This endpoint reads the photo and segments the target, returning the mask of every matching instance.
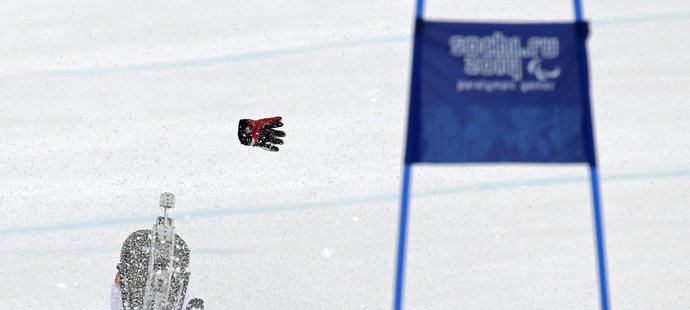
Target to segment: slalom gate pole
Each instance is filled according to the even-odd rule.
[[[601,208],[599,188],[598,168],[594,165],[590,165],[590,170],[593,204],[593,214],[596,236],[597,260],[599,276],[599,288],[601,300],[601,306],[602,310],[608,310],[609,306],[607,274],[605,248],[603,222]]]
[[[424,0],[417,0],[416,11],[416,17],[417,19],[421,19],[423,17],[424,5]]]
[[[412,163],[405,162],[403,170],[403,174],[399,226],[398,247],[397,252],[396,273],[394,297],[394,310],[401,310],[403,306],[404,280],[405,263],[407,231],[409,212],[409,200],[411,183]],[[416,0],[416,22],[419,22],[423,18],[424,4],[424,0]],[[416,41],[412,49],[418,48]],[[416,39],[416,32],[414,35],[415,41]]]
[[[583,19],[583,14],[581,0],[573,0],[573,1],[575,16],[576,21],[582,21]]]
[[[406,242],[408,218],[409,192],[411,180],[411,164],[405,162],[403,173],[400,216],[399,223],[398,249],[397,256],[396,280],[395,283],[394,310],[401,310],[403,301],[404,283],[405,256],[406,250]]]
[[[602,310],[609,310],[607,266],[605,247],[605,240],[602,213],[600,193],[599,178],[596,155],[596,147],[592,117],[591,104],[589,97],[589,78],[588,65],[585,46],[583,40],[580,47],[581,61],[583,68],[582,81],[587,102],[586,116],[588,123],[588,140],[591,156],[589,165],[590,173],[590,179],[593,204],[593,214],[594,226],[596,237],[597,264],[598,266],[600,300]],[[576,23],[584,20],[583,15],[582,0],[573,0],[573,3]]]

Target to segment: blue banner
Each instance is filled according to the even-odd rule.
[[[540,162],[555,163],[584,162],[595,163],[591,145],[592,135],[585,42],[588,32],[587,23],[493,24],[430,22],[419,19],[416,26],[415,35],[406,156],[406,163],[422,162],[443,163],[472,162]]]

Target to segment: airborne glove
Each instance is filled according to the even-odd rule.
[[[276,117],[266,118],[257,120],[243,119],[239,121],[238,132],[238,137],[241,143],[245,145],[259,147],[265,150],[275,152],[279,151],[279,148],[274,145],[283,145],[283,140],[279,139],[279,137],[285,137],[285,132],[274,129],[283,126],[282,117]]]

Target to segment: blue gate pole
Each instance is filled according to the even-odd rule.
[[[590,171],[591,187],[593,203],[593,215],[596,238],[597,260],[599,279],[599,287],[602,310],[609,310],[609,304],[607,269],[605,246],[605,240],[599,188],[599,180],[596,156],[596,144],[594,140],[594,132],[591,108],[591,103],[589,99],[588,72],[586,54],[586,50],[583,43],[581,43],[581,52],[583,71],[583,85],[587,102],[587,116],[586,114],[588,129],[587,138],[589,143],[590,161],[589,165]],[[575,18],[577,22],[583,21],[583,17],[582,0],[573,0]]]
[[[598,261],[597,259],[599,275],[599,286],[601,301],[601,306],[602,310],[609,310],[608,290],[607,275],[606,260],[604,236],[604,232],[602,215],[600,199],[598,170],[596,165],[590,165],[590,171],[592,192],[593,204],[593,213],[596,236],[596,242]]]
[[[398,245],[394,299],[394,310],[401,310],[403,306],[404,280],[406,246],[409,205],[409,199],[410,193],[412,164],[406,161],[404,165],[403,173],[399,227]],[[416,23],[423,18],[424,0],[416,0]],[[413,49],[418,49],[417,35],[415,31],[414,37],[415,41]],[[413,96],[413,90],[410,95]],[[414,84],[414,77],[412,83]],[[414,85],[411,88],[414,89]],[[408,118],[412,116],[408,115]],[[409,132],[408,137],[409,140]]]
[[[583,14],[581,0],[573,0],[573,1],[575,16],[576,21],[582,21],[583,19]]]
[[[416,18],[420,19],[423,17],[424,5],[424,0],[417,0],[416,11]]]
[[[402,308],[404,285],[405,254],[406,252],[406,240],[408,219],[409,191],[411,180],[411,163],[405,163],[403,173],[401,202],[398,243],[397,263],[395,288],[394,307],[395,310],[401,310]]]

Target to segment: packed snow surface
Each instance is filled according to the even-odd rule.
[[[107,309],[121,244],[131,231],[151,227],[160,213],[157,195],[167,190],[177,195],[177,207],[170,213],[191,250],[191,290],[205,300],[207,309],[389,309],[392,302],[402,157],[406,116],[414,1],[177,1],[5,0],[0,8],[0,307],[4,309]],[[612,306],[617,309],[690,309],[690,120],[690,1],[584,1],[585,16],[592,21],[589,45],[593,102],[601,173]],[[414,167],[405,303],[407,309],[597,309],[598,295],[588,171],[584,165],[420,165]],[[573,21],[570,1],[471,1],[429,0],[424,14],[430,19],[488,21]],[[238,119],[284,116],[286,143],[277,154],[239,145],[236,134]]]

